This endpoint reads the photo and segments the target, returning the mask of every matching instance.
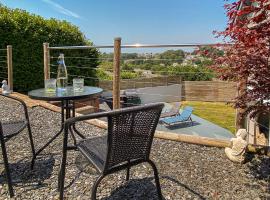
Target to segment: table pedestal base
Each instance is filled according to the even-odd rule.
[[[74,101],[68,100],[62,100],[61,103],[61,128],[48,142],[37,151],[32,159],[31,165],[31,169],[33,169],[35,162],[36,157],[50,144],[63,132],[64,128],[64,124],[66,120],[72,117],[75,117],[75,105]],[[82,135],[76,128],[74,124],[73,126],[69,128],[69,133],[71,134],[74,144],[74,146],[69,146],[69,148],[67,149],[71,150],[76,149],[76,145],[77,141],[76,142],[75,132],[80,138],[85,139],[84,135]]]

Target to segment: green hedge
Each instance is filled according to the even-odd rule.
[[[66,21],[61,21],[54,19],[45,19],[37,15],[29,14],[28,12],[18,9],[10,9],[0,5],[0,48],[6,48],[6,45],[12,45],[13,47],[14,84],[14,90],[22,92],[26,92],[32,89],[39,88],[44,86],[43,79],[43,43],[46,42],[50,43],[50,46],[87,45],[93,44],[85,38],[81,31],[77,27]],[[99,53],[95,48],[90,50],[74,50],[62,51],[67,57],[86,57],[91,59],[84,60],[86,59],[72,58],[66,59],[66,66],[81,66],[81,69],[70,67],[68,69],[68,74],[73,75],[93,77],[85,80],[87,84],[96,84],[96,75],[94,68],[99,64],[98,59]],[[51,50],[51,56],[57,57],[59,55],[60,51],[55,51]],[[50,71],[55,72],[57,71],[57,66],[52,66]],[[57,65],[57,59],[51,59],[51,64]],[[89,70],[82,67],[91,67]]]

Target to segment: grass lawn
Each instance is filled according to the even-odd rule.
[[[231,105],[227,105],[226,103],[215,102],[211,102],[191,101],[183,101],[181,105],[186,106],[188,105],[193,107],[194,109],[193,113],[198,116],[204,119],[214,123],[230,131],[234,134],[235,134],[235,110]]]

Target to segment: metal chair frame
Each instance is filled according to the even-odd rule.
[[[17,122],[6,123],[2,123],[0,120],[0,138],[2,153],[6,175],[10,197],[13,197],[14,195],[14,191],[13,189],[11,176],[10,171],[7,154],[6,147],[5,143],[12,138],[17,135],[21,132],[26,128],[28,129],[28,133],[30,141],[31,149],[33,157],[35,155],[35,151],[32,133],[30,123],[28,111],[25,102],[20,99],[17,98],[9,95],[5,95],[1,94],[0,95],[18,102],[23,106],[25,118],[24,123],[24,125],[14,132],[8,135],[5,135],[4,127],[8,124],[14,124]]]
[[[101,168],[96,165],[94,160],[89,156],[81,151],[80,142],[77,144],[77,148],[94,166],[100,174],[96,180],[92,188],[92,194],[91,199],[94,200],[96,199],[96,194],[98,186],[102,179],[106,176],[120,170],[127,169],[126,178],[127,182],[130,177],[130,168],[141,163],[146,162],[150,164],[154,172],[155,181],[157,189],[158,198],[162,200],[162,196],[158,173],[156,166],[153,161],[151,161],[149,157],[155,130],[158,123],[161,112],[164,105],[161,103],[156,103],[143,106],[139,106],[116,110],[107,112],[97,113],[92,114],[68,119],[65,123],[64,128],[63,151],[61,167],[59,175],[59,179],[60,200],[64,199],[64,185],[66,165],[67,154],[67,150],[69,150],[68,143],[69,128],[77,122],[98,118],[107,117],[108,121],[108,133],[106,143],[107,148],[107,152],[105,152],[106,157],[104,161],[104,164]],[[137,139],[142,139],[141,136],[148,143],[145,146],[141,155],[137,155],[134,153],[133,157],[129,155],[124,155],[123,158],[115,158],[113,152],[115,153],[115,149],[122,148],[127,148],[125,150],[130,147],[113,146],[113,139],[117,138],[116,133],[119,137],[119,132],[117,127],[122,126],[112,121],[118,117],[124,120],[119,116],[128,115],[132,115],[132,120],[128,122],[132,126],[128,126],[131,131],[127,133],[121,129],[120,133],[123,134],[132,135],[132,137],[137,137]],[[151,118],[149,123],[149,127],[144,127],[148,135],[136,135],[138,131],[134,130],[135,122],[135,116],[139,115],[142,113],[151,113]],[[118,122],[123,124],[126,126],[125,122]],[[138,134],[144,134],[143,131]],[[86,139],[86,140],[90,141],[92,139]]]

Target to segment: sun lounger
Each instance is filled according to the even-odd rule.
[[[159,120],[164,123],[165,123],[165,124],[170,126],[171,125],[178,124],[178,123],[190,121],[192,124],[193,122],[191,116],[193,109],[192,107],[188,106],[183,109],[182,113],[172,117],[170,117],[164,118]]]
[[[180,106],[181,108],[181,103],[179,102],[175,103],[174,105],[170,110],[170,111],[162,113],[160,117],[161,118],[163,118],[175,116],[179,114]]]

